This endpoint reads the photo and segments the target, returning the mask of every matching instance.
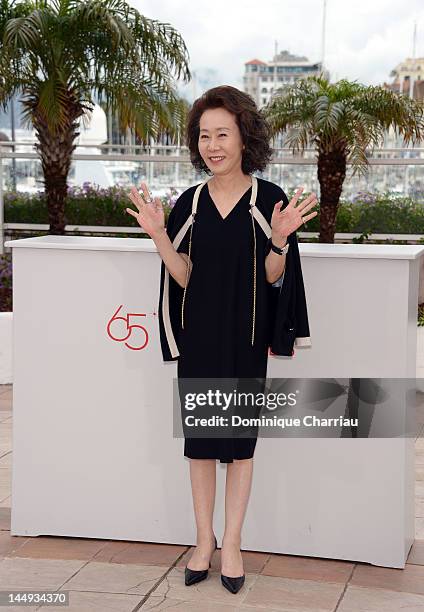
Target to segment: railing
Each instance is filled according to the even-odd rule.
[[[203,179],[205,175],[194,170],[191,164],[187,148],[170,145],[106,145],[79,145],[72,158],[72,165],[69,177],[70,186],[80,185],[88,181],[103,187],[118,185],[125,187],[145,181],[154,195],[165,195],[172,185],[178,193]],[[352,200],[360,191],[379,192],[391,191],[399,195],[407,195],[424,204],[424,148],[391,148],[375,149],[368,159],[370,166],[367,176],[349,177],[349,164],[341,198]],[[19,228],[35,231],[48,231],[48,226],[27,224],[4,224],[3,205],[5,190],[35,192],[43,189],[41,165],[38,154],[33,151],[34,143],[0,141],[0,254],[4,241],[4,232]],[[289,148],[275,148],[273,157],[265,172],[257,175],[265,179],[281,185],[285,191],[303,185],[306,191],[315,191],[319,197],[319,184],[317,177],[316,149],[306,149],[302,155],[293,155]],[[106,230],[95,229],[79,226],[67,226],[67,231],[114,233],[140,233],[137,228],[110,228]],[[398,240],[416,241],[422,239],[421,234],[398,239],[395,235],[373,234],[368,238]],[[358,237],[359,234],[336,235],[336,240],[347,240]],[[314,233],[305,232],[305,237],[315,237]]]

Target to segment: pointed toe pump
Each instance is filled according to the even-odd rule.
[[[245,573],[241,576],[237,577],[229,577],[221,574],[221,581],[224,587],[229,591],[234,594],[238,593],[245,581]]]
[[[193,570],[185,566],[185,586],[189,586],[202,581],[207,578],[208,574],[208,569],[204,570]],[[215,545],[214,552],[217,548],[217,541],[215,536]],[[209,561],[209,568],[211,567],[211,563]]]

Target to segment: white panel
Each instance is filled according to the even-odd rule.
[[[12,535],[54,535],[191,544],[196,543],[187,458],[183,458],[183,439],[173,439],[172,388],[177,363],[162,363],[159,340],[157,312],[159,289],[160,258],[150,240],[55,237],[9,241],[13,249],[14,281],[13,346],[13,406]],[[412,541],[414,526],[414,462],[413,439],[260,439],[257,444],[253,487],[243,532],[244,549],[353,560],[391,567],[403,567]],[[330,245],[300,245],[312,340],[311,348],[295,348],[294,358],[274,357],[269,358],[268,377],[415,377],[416,358],[416,311],[421,247],[386,246],[382,249],[362,249],[363,245],[335,245],[332,253]],[[144,325],[150,337],[145,349],[132,350],[107,334],[107,324],[121,304],[123,318],[133,312],[130,323]],[[223,534],[225,465],[218,465],[218,477],[215,528],[219,536]],[[129,340],[136,345],[144,341],[143,331],[135,327]],[[123,334],[125,323],[117,320],[110,334]],[[400,402],[400,417],[406,407]]]

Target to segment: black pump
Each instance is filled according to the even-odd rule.
[[[221,574],[221,581],[224,587],[232,593],[236,595],[243,585],[245,581],[245,573],[241,576],[237,577],[229,577]]]
[[[193,570],[185,566],[185,586],[189,586],[199,582],[207,578],[208,574],[208,569],[204,570]],[[217,548],[217,541],[215,536],[215,547],[214,552]],[[209,568],[211,567],[211,563],[209,561]]]

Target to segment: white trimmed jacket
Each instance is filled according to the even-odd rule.
[[[270,307],[270,316],[274,317],[272,337],[269,344],[269,353],[276,355],[293,356],[293,346],[311,346],[306,300],[296,231],[288,236],[289,249],[286,255],[285,269],[281,278],[272,285],[272,297]],[[162,261],[161,268],[159,307],[159,324],[161,348],[164,361],[175,361],[179,356],[178,338],[181,327],[181,312],[183,289],[173,278]],[[167,233],[177,252],[186,234],[191,230],[201,189],[212,176],[208,178],[194,188],[193,198],[182,197],[188,190],[180,196],[170,213],[166,228]],[[253,217],[254,231],[261,230],[268,240],[266,255],[269,251],[271,232],[270,220],[271,208],[257,200],[258,179],[252,175],[252,191],[250,203],[250,211]],[[283,191],[283,207],[289,203]]]

